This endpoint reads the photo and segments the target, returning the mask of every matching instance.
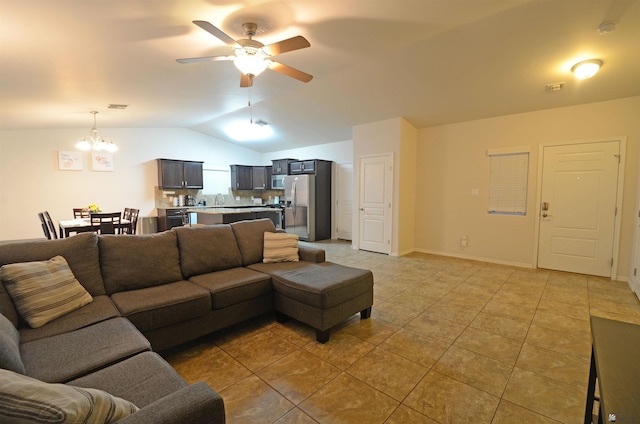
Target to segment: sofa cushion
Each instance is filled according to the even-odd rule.
[[[109,297],[104,295],[94,297],[92,302],[63,316],[58,318],[42,327],[36,328],[31,328],[27,326],[19,328],[20,338],[22,343],[73,331],[108,319],[121,316],[119,312]]]
[[[187,384],[177,372],[163,359],[156,352],[144,352],[90,374],[68,382],[67,384],[82,387],[90,387],[102,390],[131,401],[140,408],[144,407],[159,399],[187,386]]]
[[[213,309],[219,309],[267,294],[271,292],[271,279],[268,275],[245,268],[239,267],[237,268],[191,277],[190,281],[195,284],[202,287],[211,293],[211,301]]]
[[[179,254],[175,232],[168,231],[163,233],[144,235],[100,235],[99,240],[100,263],[106,291],[109,295],[119,292],[138,289],[170,283],[182,280]]]
[[[70,332],[21,344],[21,355],[27,375],[46,382],[65,382],[89,373],[141,352],[150,350],[150,344],[131,322],[124,318],[118,317]]]
[[[116,293],[112,295],[112,299],[119,311],[126,317],[141,331],[146,331],[162,327],[205,315],[211,310],[211,301],[209,292],[198,286],[186,281],[179,281],[173,283],[136,290]]]
[[[235,222],[230,224],[232,228],[239,248],[242,256],[242,265],[246,266],[263,261],[263,256],[264,232],[275,232],[275,227],[272,221],[268,218],[256,220]]]
[[[50,384],[10,371],[0,369],[0,421],[7,423],[37,422],[42,423],[111,423],[135,413],[138,409],[134,404],[124,399],[113,396],[101,390],[75,387],[62,384]]]
[[[20,342],[20,337],[16,328],[4,315],[0,314],[0,368],[6,369],[23,374],[25,373],[24,365],[21,359],[19,346]]]
[[[54,240],[37,240],[26,242],[20,242],[0,244],[0,266],[11,263],[38,261],[46,260],[59,255],[65,258],[71,270],[76,278],[92,296],[105,294],[103,281],[100,269],[98,247],[98,236],[93,233],[83,233],[69,238]]]
[[[177,235],[180,254],[180,265],[185,278],[201,274],[242,266],[242,257],[238,248],[233,231],[227,223],[220,225],[190,227],[186,226],[173,228]]]
[[[286,262],[295,262],[299,261],[298,248],[298,242],[299,238],[297,234],[277,233],[265,232],[264,235],[263,260],[264,263]]]
[[[87,304],[92,301],[92,297],[76,279],[63,256],[56,256],[47,261],[38,261],[8,264],[0,267],[0,276],[19,313],[32,328],[38,328],[55,319]]]

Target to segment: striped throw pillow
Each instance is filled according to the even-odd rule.
[[[264,232],[263,263],[288,262],[295,262],[299,261],[298,248],[298,236],[294,234],[280,233]]]
[[[0,269],[0,277],[15,305],[19,313],[32,328],[38,328],[59,317],[92,302],[93,298],[78,281],[74,276],[63,256],[57,256],[47,261],[38,261],[3,265]]]
[[[134,413],[139,409],[135,405],[128,401],[97,389],[83,388],[61,384],[52,384],[43,382],[11,371],[0,369],[0,422],[5,423],[98,423],[111,423]]]

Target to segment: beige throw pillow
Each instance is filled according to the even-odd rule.
[[[38,261],[3,265],[0,269],[0,277],[15,305],[19,313],[32,328],[38,328],[59,317],[92,302],[93,298],[77,280],[70,269],[65,259],[61,256],[57,256],[47,261]]]
[[[288,262],[295,262],[299,261],[298,248],[298,236],[294,234],[280,233],[264,232],[263,263]]]
[[[52,384],[43,382],[8,370],[0,369],[0,422],[5,423],[112,423],[136,412],[138,408],[130,402],[97,389],[83,388],[61,384]]]

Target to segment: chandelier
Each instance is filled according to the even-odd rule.
[[[76,144],[76,148],[85,151],[90,150],[114,152],[118,150],[118,147],[111,141],[107,142],[102,136],[98,135],[98,131],[96,121],[96,115],[99,111],[89,111],[94,117],[94,124],[91,130],[89,137],[85,136]]]

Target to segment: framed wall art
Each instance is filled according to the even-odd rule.
[[[109,172],[114,170],[113,158],[113,154],[104,152],[92,152],[92,171],[105,171]]]
[[[58,151],[58,170],[72,171],[83,170],[84,166],[83,163],[83,152],[67,151]]]

